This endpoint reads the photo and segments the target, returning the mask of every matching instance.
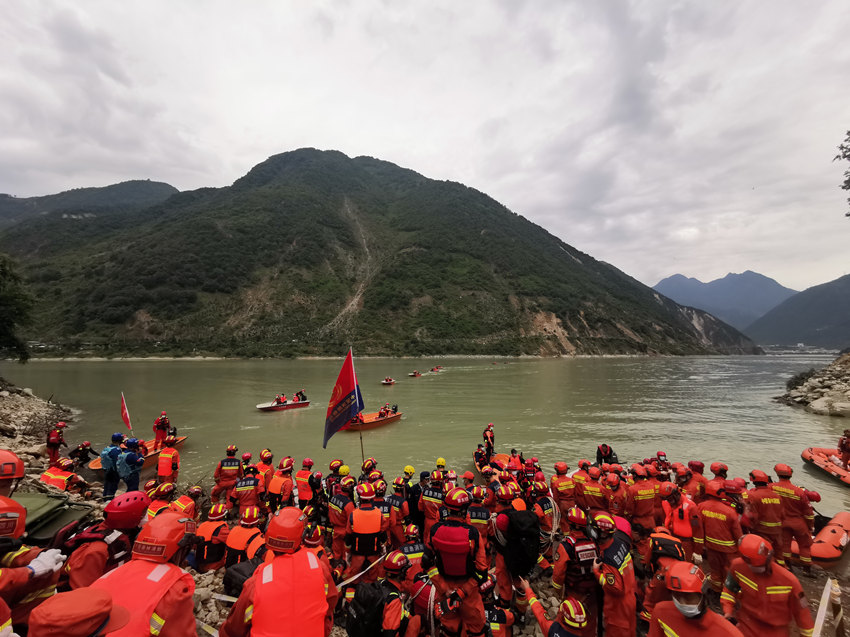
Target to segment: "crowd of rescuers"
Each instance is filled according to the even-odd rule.
[[[565,461],[555,462],[549,477],[537,460],[512,451],[507,462],[492,454],[493,424],[475,454],[480,478],[470,470],[459,474],[438,457],[433,468],[418,473],[408,464],[396,478],[385,474],[375,457],[364,460],[356,477],[342,459],[331,460],[326,474],[316,469],[312,460],[283,457],[275,464],[271,449],[261,450],[258,463],[231,444],[216,467],[209,506],[197,485],[178,496],[172,474],[110,498],[101,520],[85,528],[62,530],[48,549],[27,546],[22,540],[27,510],[10,497],[24,472],[23,463],[10,451],[0,451],[0,637],[13,634],[46,635],[195,635],[194,580],[184,567],[203,573],[223,569],[222,592],[230,595],[231,611],[219,629],[221,637],[272,635],[327,636],[334,625],[344,625],[349,635],[511,635],[514,627],[536,620],[546,636],[593,636],[601,627],[607,637],[720,635],[787,636],[793,623],[803,636],[812,635],[813,621],[808,602],[790,564],[792,539],[800,549],[795,562],[807,574],[811,567],[813,508],[820,496],[793,484],[791,467],[776,463],[772,475],[754,467],[747,480],[729,478],[727,465],[713,461],[707,478],[702,461],[669,462],[664,451],[625,468],[609,445],[599,445],[596,462],[581,458],[574,473]],[[560,602],[548,615],[530,584],[551,586]]]

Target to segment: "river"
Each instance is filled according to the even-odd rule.
[[[392,478],[408,463],[420,470],[432,468],[438,455],[459,471],[471,468],[471,455],[487,422],[495,423],[497,451],[506,451],[513,447],[540,458],[549,476],[554,461],[566,460],[573,469],[580,457],[593,458],[597,444],[607,441],[627,463],[665,450],[670,461],[721,460],[730,466],[730,476],[746,476],[753,467],[769,471],[777,461],[795,468],[795,482],[823,494],[819,510],[826,515],[850,508],[850,489],[801,462],[800,453],[806,446],[833,446],[848,422],[844,419],[816,416],[771,401],[783,392],[787,378],[800,371],[829,364],[832,355],[794,355],[707,357],[513,359],[355,359],[356,370],[367,411],[376,411],[383,403],[397,404],[405,416],[400,422],[362,434],[366,455],[378,457],[380,467]],[[124,392],[136,432],[150,437],[152,421],[165,409],[175,427],[189,438],[181,452],[184,463],[180,478],[195,481],[211,472],[229,443],[254,453],[255,460],[263,447],[270,447],[277,462],[282,456],[311,457],[324,472],[330,459],[341,457],[354,467],[360,464],[360,439],[356,433],[338,432],[323,451],[321,444],[327,404],[342,360],[303,360],[33,361],[24,366],[3,362],[0,373],[9,380],[81,411],[65,437],[73,444],[88,439],[99,449],[114,431],[126,431],[120,419],[120,393]],[[307,409],[263,414],[254,407],[282,391],[289,395],[304,387],[312,404]],[[424,372],[439,363],[445,370],[410,379],[406,374],[415,368]],[[386,375],[398,379],[394,387],[379,384]]]

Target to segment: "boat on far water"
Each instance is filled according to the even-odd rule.
[[[362,422],[356,422],[352,420],[345,424],[341,429],[347,431],[361,431],[375,428],[400,420],[404,412],[389,413],[387,416],[380,416],[378,411],[373,413],[361,413],[362,418]]]
[[[415,370],[407,375],[410,377],[419,377],[423,374],[417,370]]]
[[[382,386],[383,385],[393,385],[397,382],[392,378],[390,377],[387,377],[381,381]]]
[[[267,403],[261,403],[256,405],[256,408],[262,411],[280,411],[305,407],[309,406],[310,402],[309,400],[305,401],[289,401],[282,403],[278,403],[274,401]]]

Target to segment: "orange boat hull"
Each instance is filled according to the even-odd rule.
[[[506,467],[511,457],[507,454],[493,454],[491,457],[491,465],[498,469],[498,466],[493,462],[499,463],[503,466]],[[480,469],[475,462],[474,455],[473,453],[473,464],[477,472],[480,474]]]
[[[361,431],[375,428],[400,420],[404,412],[398,412],[382,418],[378,417],[378,412],[362,414],[364,423],[354,423],[350,420],[341,430],[352,431]]]
[[[815,537],[811,550],[813,563],[826,567],[838,563],[850,541],[850,512],[845,511],[837,514],[830,521]],[[795,539],[791,545],[792,559],[795,563],[799,563],[798,545]]]
[[[833,462],[830,458],[832,456],[840,458],[840,454],[838,450],[833,448],[816,448],[812,447],[804,450],[800,456],[803,460],[819,468],[847,485],[850,485],[850,471],[844,469],[840,463]]]
[[[155,466],[158,461],[158,457],[160,453],[161,449],[149,452],[145,457],[145,462],[142,468],[142,470]],[[99,457],[94,459],[88,464],[88,468],[94,471],[102,471],[101,459]],[[175,448],[180,449],[187,438],[187,436],[178,436]],[[155,439],[143,441],[149,450],[153,449]]]

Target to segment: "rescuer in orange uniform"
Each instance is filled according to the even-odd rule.
[[[393,494],[386,496],[385,500],[392,508],[390,532],[390,539],[392,548],[399,548],[404,542],[404,526],[408,523],[410,518],[409,511],[409,506],[404,496],[404,492],[406,483],[404,477],[397,477],[393,482]]]
[[[552,553],[557,532],[560,528],[560,519],[557,520],[557,530],[555,526],[556,522],[555,517],[560,517],[560,512],[554,500],[549,494],[549,490],[545,482],[539,481],[533,483],[531,487],[532,500],[533,504],[532,509],[538,519],[540,527],[540,556],[537,564],[542,571],[541,576],[548,577],[552,576],[554,558]]]
[[[151,502],[147,510],[147,519],[150,520],[164,511],[169,509],[174,497],[175,492],[175,485],[171,483],[160,484],[154,491]]]
[[[274,473],[269,482],[268,489],[268,505],[270,512],[274,512],[281,507],[293,506],[294,502],[293,494],[294,484],[291,475],[294,465],[294,460],[290,457],[285,457],[279,462],[278,471]]]
[[[592,466],[588,470],[588,480],[584,483],[582,491],[585,509],[590,517],[597,512],[607,511],[608,503],[607,493],[605,488],[599,481],[601,477],[601,471],[598,467]]]
[[[87,483],[77,474],[73,472],[74,466],[73,461],[67,458],[59,458],[54,465],[51,466],[41,474],[40,481],[58,489],[74,493],[85,493],[88,488]]]
[[[706,484],[711,483],[715,483],[719,488],[723,488],[727,479],[728,469],[727,465],[719,461],[715,461],[710,466],[710,470],[713,475],[712,479],[708,480]]]
[[[772,547],[767,540],[754,534],[742,536],[739,545],[740,556],[733,561],[721,597],[721,604],[726,618],[736,617],[741,631],[746,637],[788,637],[792,620],[798,625],[801,637],[812,637],[814,624],[806,597],[798,580],[790,571],[774,562]]]
[[[656,527],[648,538],[646,553],[640,557],[649,575],[649,581],[645,589],[642,601],[643,609],[639,615],[643,620],[650,621],[655,605],[663,601],[668,601],[672,599],[668,590],[665,585],[665,577],[668,570],[671,566],[684,560],[685,556],[681,542],[664,527]]]
[[[588,614],[580,601],[572,597],[567,598],[560,603],[555,620],[551,620],[547,617],[545,609],[542,604],[536,597],[528,582],[521,577],[520,581],[526,592],[530,607],[544,635],[555,637],[581,637],[588,623]]]
[[[422,560],[424,556],[425,546],[424,542],[420,539],[418,527],[414,524],[410,524],[405,527],[405,542],[399,549],[408,559],[410,563],[410,567],[407,572],[406,578],[409,583],[418,575],[422,572]]]
[[[19,503],[4,496],[0,496],[0,598],[10,607],[12,623],[15,626],[26,626],[30,611],[47,598],[53,595],[65,557],[58,549],[44,550],[23,545],[19,539],[24,534],[26,521],[26,509]]]
[[[664,526],[681,542],[686,561],[692,561],[695,547],[695,538],[702,538],[703,534],[701,518],[698,505],[688,497],[683,496],[681,492],[670,482],[665,482],[660,485],[659,493],[662,499],[662,504],[665,515]]]
[[[849,469],[848,464],[850,461],[850,429],[845,429],[841,438],[839,438],[838,445],[838,450],[840,454],[842,464],[845,470]]]
[[[305,519],[305,530],[302,539],[302,543],[305,549],[312,551],[322,563],[324,568],[329,572],[334,572],[325,549],[322,528],[318,522],[311,522],[308,515],[304,515]],[[271,554],[266,556],[265,562],[271,561]],[[309,504],[304,511],[313,508]]]
[[[168,434],[168,430],[170,425],[170,421],[165,411],[162,411],[160,416],[155,420],[152,428],[155,435],[154,450],[161,448],[165,444],[165,440]]]
[[[665,576],[665,583],[673,601],[661,601],[654,607],[647,637],[743,637],[740,630],[708,608],[704,592],[705,575],[699,567],[689,562],[677,562],[670,567]]]
[[[343,563],[346,555],[346,536],[349,517],[354,509],[353,495],[356,482],[354,478],[349,475],[342,478],[338,484],[337,493],[330,498],[328,505],[328,512],[329,522],[333,529],[332,542],[332,554],[337,563]]]
[[[768,486],[771,481],[766,472],[759,470],[752,470],[749,476],[755,487],[748,491],[747,501],[749,518],[752,532],[768,540],[773,548],[775,558],[779,564],[784,565],[784,561],[782,553],[782,530],[783,508],[781,495]]]
[[[180,496],[169,504],[170,509],[180,512],[197,520],[201,514],[197,503],[199,499],[203,494],[202,488],[196,485],[188,488],[185,494]]]
[[[74,534],[64,545],[64,549],[71,552],[61,572],[59,590],[76,589],[89,586],[105,573],[127,562],[130,558],[132,546],[151,500],[144,493],[137,491],[122,494],[111,500],[105,508],[103,521]]]
[[[605,477],[605,486],[607,491],[608,503],[608,510],[611,514],[623,517],[625,512],[627,497],[627,489],[619,474],[612,471]]]
[[[494,452],[495,444],[495,436],[493,427],[493,423],[489,423],[482,434],[485,447],[485,451],[486,461],[489,462]]]
[[[421,623],[421,617],[409,613],[405,607],[401,597],[405,589],[406,574],[410,567],[410,561],[403,552],[396,550],[389,554],[382,565],[387,578],[379,582],[385,593],[385,603],[383,612],[381,637],[417,637],[420,631]]]
[[[231,490],[243,475],[243,470],[241,462],[235,456],[238,451],[237,445],[229,445],[226,450],[226,457],[219,462],[214,473],[214,480],[216,484],[211,493],[211,498],[213,502],[218,502],[223,494],[228,503],[231,494]]]
[[[805,490],[790,481],[793,471],[787,464],[776,464],[774,470],[779,479],[769,487],[781,496],[783,509],[782,522],[783,541],[782,555],[786,563],[791,557],[791,542],[793,538],[798,542],[799,558],[805,572],[809,574],[811,565],[811,548],[813,541],[811,533],[814,526],[814,513]]]
[[[427,546],[430,536],[430,530],[433,525],[440,520],[440,509],[443,503],[444,497],[443,483],[444,477],[443,472],[439,470],[434,470],[431,475],[429,486],[423,488],[419,503],[419,509],[424,515],[424,520],[423,537]]]
[[[363,482],[356,487],[359,504],[349,515],[346,530],[346,540],[351,552],[351,561],[343,576],[347,579],[368,567],[379,559],[387,539],[387,531],[389,527],[389,520],[383,516],[381,510],[374,505],[375,491],[374,486],[367,482]],[[359,579],[364,582],[375,581],[377,574],[377,570],[372,568]],[[348,589],[352,596],[354,589]]]
[[[55,465],[59,458],[59,451],[61,446],[68,447],[67,443],[64,439],[63,430],[67,426],[65,422],[59,421],[48,433],[46,443],[50,466]]]
[[[633,464],[630,469],[634,479],[634,483],[628,487],[625,514],[633,526],[638,526],[647,531],[654,526],[655,487],[648,479],[645,467],[639,464]]]
[[[193,597],[195,586],[192,576],[180,568],[194,541],[195,521],[175,511],[165,511],[146,524],[139,533],[134,544],[132,558],[129,562],[109,572],[93,583],[92,587],[107,590],[112,594],[114,603],[125,607],[131,612],[131,621],[125,629],[128,635],[157,635],[161,637],[184,637],[195,633],[195,619],[193,611]]]
[[[599,555],[598,547],[594,541],[588,538],[585,532],[587,528],[587,516],[579,507],[573,507],[567,513],[569,529],[560,546],[551,583],[561,599],[571,595],[581,601],[588,614],[588,624],[580,631],[584,637],[594,637],[596,634],[599,586],[598,579],[594,573],[594,565]]]
[[[676,485],[682,492],[687,497],[697,503],[701,500],[704,494],[705,487],[704,483],[696,478],[691,470],[684,466],[681,471],[676,473]]]
[[[696,544],[706,556],[710,572],[709,580],[713,591],[719,594],[725,580],[729,565],[737,552],[737,543],[742,534],[738,513],[722,500],[725,494],[725,487],[718,487],[718,481],[709,481],[706,486],[705,500],[698,505],[703,533],[702,537],[695,537]]]
[[[261,451],[259,455],[260,461],[256,463],[259,478],[260,478],[264,491],[268,489],[269,483],[274,473],[273,456],[272,452],[266,448]]]
[[[630,542],[628,536],[617,529],[613,517],[603,511],[594,515],[588,527],[589,537],[597,542],[601,555],[595,566],[594,570],[603,592],[603,623],[606,637],[633,637],[636,633],[636,584],[630,549]]]
[[[176,483],[178,478],[180,463],[180,456],[178,451],[175,447],[177,441],[176,437],[168,435],[164,438],[163,442],[164,446],[160,453],[157,463],[157,478],[160,483]]]
[[[486,580],[489,563],[477,530],[465,522],[470,499],[465,489],[458,487],[449,491],[444,500],[448,513],[446,519],[432,525],[425,559],[427,563],[435,563],[438,573],[431,578],[436,590],[435,610],[444,633],[448,635],[460,635],[463,627],[469,637],[485,635],[485,612],[478,585]]]
[[[489,492],[487,488],[479,486],[474,486],[470,492],[471,503],[467,510],[467,523],[479,531],[480,540],[484,545],[486,553],[489,547],[489,531],[490,509],[484,503],[488,496]]]
[[[574,479],[567,475],[569,468],[566,462],[556,462],[554,466],[555,474],[550,479],[550,486],[552,494],[556,502],[560,512],[560,530],[565,533],[568,531],[567,517],[567,513],[572,507],[576,506],[575,487]]]
[[[328,637],[333,625],[333,610],[336,605],[338,594],[331,574],[313,552],[301,547],[305,526],[302,512],[294,507],[286,507],[273,514],[266,531],[266,545],[274,556],[271,562],[261,565],[245,583],[237,601],[219,631],[220,637],[247,637],[251,635],[274,635],[278,637]]]
[[[298,496],[298,506],[302,509],[313,499],[313,491],[309,483],[310,476],[312,475],[312,467],[315,463],[309,458],[305,458],[302,463],[302,469],[295,474],[295,479]]]
[[[195,569],[201,573],[216,570],[225,564],[226,543],[230,528],[225,520],[228,510],[223,504],[213,504],[207,515],[207,520],[198,526],[196,534],[199,541],[196,547],[193,560]]]
[[[225,566],[229,567],[242,561],[253,558],[257,551],[263,543],[264,539],[262,531],[258,527],[260,520],[260,512],[257,506],[249,506],[242,513],[239,526],[232,528],[226,537]]]
[[[265,506],[262,500],[263,491],[262,480],[258,477],[259,472],[254,465],[250,465],[244,469],[245,474],[234,486],[231,492],[230,501],[234,508],[238,506],[240,516],[248,507],[257,507],[263,510]]]
[[[661,483],[668,480],[661,478],[658,470],[654,464],[645,465],[647,476],[647,484],[653,487],[655,494],[653,502],[653,508],[654,526],[658,526],[663,523],[664,515],[663,508],[659,491]]]

